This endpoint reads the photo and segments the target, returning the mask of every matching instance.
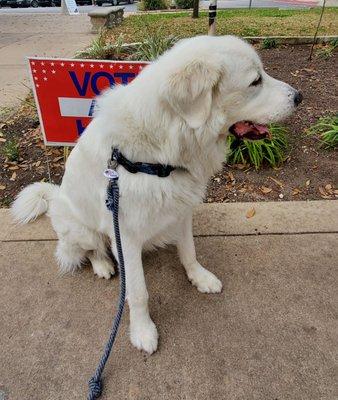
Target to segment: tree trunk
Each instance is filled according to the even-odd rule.
[[[193,11],[192,18],[198,18],[199,16],[199,0],[194,0],[193,7]]]

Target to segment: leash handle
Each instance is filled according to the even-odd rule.
[[[102,393],[103,385],[101,376],[114,344],[123,313],[126,295],[126,283],[124,261],[120,232],[118,215],[119,207],[119,197],[118,174],[115,170],[109,168],[104,171],[104,175],[110,180],[107,189],[106,207],[113,213],[113,222],[118,258],[118,262],[120,281],[120,292],[118,305],[118,309],[113,322],[111,333],[95,373],[89,381],[88,383],[89,389],[87,400],[94,400],[100,397]]]

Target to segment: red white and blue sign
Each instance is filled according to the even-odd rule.
[[[30,57],[28,59],[34,94],[37,106],[45,144],[55,146],[70,146],[75,145],[77,140],[91,120],[95,109],[96,97],[104,90],[117,84],[127,84],[135,78],[138,74],[148,63],[144,62],[85,60],[55,59]]]

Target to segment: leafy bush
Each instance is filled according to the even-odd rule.
[[[178,9],[189,9],[193,8],[194,0],[175,0],[176,5]]]
[[[168,7],[166,0],[142,0],[139,4],[139,9],[143,11],[152,10],[160,10],[167,9]]]
[[[285,152],[287,148],[287,140],[285,135],[286,131],[286,128],[276,125],[270,125],[269,128],[271,135],[271,139],[265,138],[266,139],[253,140],[245,139],[239,142],[237,138],[234,135],[230,134],[227,139],[230,152],[227,160],[229,164],[246,164],[254,166],[257,171],[265,162],[272,167],[280,165],[285,159]]]
[[[262,49],[266,49],[277,48],[278,46],[278,41],[276,39],[272,38],[265,38],[262,42],[261,47]]]
[[[308,133],[315,136],[320,140],[321,146],[327,149],[336,149],[338,146],[338,114],[332,116],[328,116],[320,118],[315,124],[308,129]]]
[[[327,59],[331,57],[332,57],[338,46],[338,39],[333,39],[326,45],[321,47],[316,51],[316,55],[321,58]]]
[[[131,57],[132,59],[137,60],[151,61],[156,59],[163,53],[174,45],[178,38],[173,36],[165,37],[161,36],[160,29],[155,32],[151,34],[147,34],[142,42],[138,46],[136,51]]]
[[[18,143],[14,140],[9,140],[4,143],[4,145],[2,151],[5,157],[10,161],[18,161],[19,157],[19,147]]]
[[[123,35],[119,36],[115,43],[107,43],[106,31],[103,29],[87,48],[85,50],[79,51],[75,54],[75,58],[98,59],[109,59],[113,58],[118,59],[120,58],[124,50],[122,46],[124,40]]]

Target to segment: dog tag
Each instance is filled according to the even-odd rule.
[[[105,177],[109,179],[118,179],[119,175],[118,175],[117,171],[116,171],[112,169],[106,169],[103,174],[104,174]]]

